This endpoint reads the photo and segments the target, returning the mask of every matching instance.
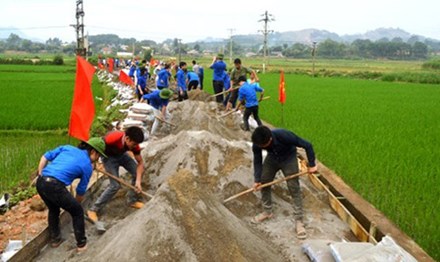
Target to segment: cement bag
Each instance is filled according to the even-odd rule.
[[[332,242],[333,241],[323,240],[309,240],[302,245],[302,250],[309,258],[312,262],[333,262],[335,261],[333,257],[329,246]]]

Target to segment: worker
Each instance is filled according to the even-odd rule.
[[[188,91],[191,91],[192,89],[196,90],[199,85],[199,81],[200,81],[198,74],[194,73],[196,72],[189,71],[188,73],[187,71],[187,83]]]
[[[102,138],[93,137],[86,142],[81,142],[77,148],[70,145],[60,146],[53,150],[46,152],[41,158],[38,167],[38,177],[36,185],[37,191],[45,203],[49,210],[48,217],[48,225],[50,237],[50,246],[56,248],[63,242],[60,229],[60,208],[64,209],[71,215],[76,243],[77,251],[81,252],[87,249],[87,240],[85,232],[84,212],[81,203],[91,176],[93,168],[93,163],[98,160],[100,156],[106,157],[104,152],[105,148],[105,144]],[[76,195],[74,198],[66,188],[77,178],[81,178],[76,190]]]
[[[249,74],[251,79],[255,79],[256,82],[259,82],[259,79],[255,71],[246,67],[242,66],[242,61],[238,58],[237,57],[234,61],[234,67],[231,71],[230,77],[231,79],[231,88],[230,90],[231,94],[228,102],[226,107],[226,111],[232,109],[234,104],[235,104],[238,97],[239,79],[240,76],[245,76],[247,79],[247,75]]]
[[[161,90],[161,89],[168,88],[169,84],[169,81],[171,77],[171,65],[167,63],[157,74],[157,80],[156,85],[157,83],[157,88]]]
[[[183,61],[181,61],[177,70],[176,78],[177,82],[178,101],[181,101],[189,99],[188,98],[187,88],[186,83],[186,79],[187,63]]]
[[[315,162],[315,154],[311,143],[301,138],[292,132],[284,129],[276,129],[272,130],[265,126],[259,126],[254,131],[252,135],[252,146],[254,161],[254,189],[258,191],[261,185],[267,183],[272,182],[277,172],[281,170],[284,176],[292,175],[299,172],[297,157],[297,146],[305,149],[308,161],[308,173],[315,173],[317,169]],[[293,209],[294,211],[295,227],[297,238],[302,239],[307,238],[307,234],[303,220],[303,207],[302,196],[298,177],[287,180],[287,187],[294,202]],[[266,187],[261,189],[263,207],[264,211],[256,216],[252,220],[253,223],[260,223],[273,217],[272,208],[271,187]],[[267,150],[267,155],[263,163],[262,150]]]
[[[173,94],[173,93],[174,92],[167,88],[160,90],[156,90],[149,94],[143,96],[142,100],[147,100],[148,103],[156,109],[154,113],[155,115],[156,116],[164,120],[168,120],[167,106],[169,102],[169,100]],[[150,134],[153,135],[156,133],[158,125],[159,125],[159,119],[155,118],[152,126]]]
[[[137,77],[136,94],[138,98],[138,101],[140,101],[142,96],[148,92],[147,85],[148,73],[146,68],[144,67],[143,66],[140,70],[139,76]]]
[[[224,71],[226,71],[226,64],[223,60],[224,55],[222,54],[218,54],[217,56],[213,58],[212,65],[211,63],[210,68],[214,70],[213,73],[213,84],[214,94],[216,94],[216,101],[218,103],[222,103],[223,101],[223,95],[217,95],[218,94],[222,92],[223,92],[224,84],[223,79],[224,75]]]
[[[238,91],[238,97],[239,103],[235,110],[238,110],[241,105],[245,103],[245,110],[243,115],[244,127],[244,131],[250,131],[249,124],[249,118],[252,113],[255,122],[256,121],[259,126],[263,125],[259,117],[258,112],[259,109],[258,102],[261,101],[264,95],[264,90],[258,85],[254,83],[252,84],[248,83],[245,76],[240,76],[238,80],[240,87]],[[258,101],[257,97],[257,92],[262,92]]]
[[[134,190],[130,190],[128,196],[128,203],[130,207],[138,209],[144,207],[139,194],[142,190],[141,183],[144,170],[143,160],[141,154],[141,149],[139,145],[144,139],[144,134],[142,129],[133,125],[124,131],[110,131],[104,138],[106,147],[105,152],[108,157],[104,159],[103,163],[106,171],[114,176],[119,177],[119,170],[120,166],[124,167],[132,177],[132,184],[137,188],[136,193]],[[98,221],[98,217],[97,213],[108,203],[121,187],[120,183],[110,178],[110,183],[108,186],[98,198],[87,213],[88,217],[95,222]],[[131,151],[134,155],[134,159],[126,152]]]

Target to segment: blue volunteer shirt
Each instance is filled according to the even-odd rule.
[[[258,103],[257,92],[261,92],[265,91],[263,89],[259,87],[259,85],[250,84],[246,82],[239,88],[238,95],[238,100],[240,101],[245,100],[246,102],[245,107],[248,108],[256,106],[258,106]]]
[[[297,155],[297,146],[305,149],[310,168],[311,167],[315,166],[315,154],[311,143],[301,138],[289,130],[281,129],[272,130],[272,142],[270,146],[263,150],[267,150],[268,155],[266,156],[271,158],[279,163],[283,163],[288,160],[293,161],[297,161],[296,157]],[[261,182],[261,178],[262,172],[263,167],[262,148],[255,144],[253,144],[252,151],[253,149],[254,163],[254,181],[257,183]]]
[[[224,88],[225,90],[229,90],[230,86],[231,88],[230,80],[231,82],[230,78],[229,73],[228,75],[225,71],[224,73],[224,77],[223,78],[224,84]]]
[[[78,195],[84,195],[92,173],[92,164],[87,151],[68,145],[61,146],[51,151],[45,152],[44,157],[50,162],[42,171],[42,176],[52,177],[62,182],[67,186],[71,184],[74,179],[80,178],[80,182],[77,187],[76,191]]]
[[[143,75],[139,77],[138,80],[137,84],[141,87],[142,91],[145,92],[147,84],[147,76],[145,75]],[[138,95],[139,91],[136,87],[136,92]]]
[[[218,60],[212,64],[210,68],[214,70],[213,75],[213,80],[216,81],[223,81],[223,75],[226,70],[226,64],[222,60]]]
[[[160,96],[160,91],[162,90],[157,90],[145,95],[143,95],[143,99],[148,100],[149,104],[155,108],[159,110],[163,107],[168,105],[169,100],[167,99],[162,99]]]
[[[161,69],[158,74],[157,86],[161,88],[167,88],[169,84],[169,78],[171,77],[171,73],[165,69]]]
[[[134,65],[132,65],[129,70],[129,74],[127,74],[131,77],[134,77],[134,74],[136,70],[136,66]]]
[[[187,90],[185,78],[185,73],[180,67],[177,73],[176,80],[177,78],[177,87],[178,91],[185,91]]]
[[[189,82],[194,81],[200,82],[200,80],[198,74],[197,74],[194,72],[189,72],[188,71],[187,76]]]

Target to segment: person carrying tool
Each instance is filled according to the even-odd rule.
[[[53,150],[47,152],[41,157],[38,168],[38,177],[36,185],[37,191],[45,203],[49,210],[48,217],[48,225],[50,236],[50,246],[56,248],[63,242],[60,229],[60,208],[64,209],[71,215],[77,246],[77,251],[80,252],[87,249],[87,239],[85,233],[84,211],[81,205],[82,200],[87,188],[93,169],[93,163],[98,160],[100,156],[107,157],[104,152],[105,148],[105,143],[102,138],[93,137],[86,142],[81,142],[77,148],[70,145],[60,146]],[[77,178],[81,178],[76,190],[76,197],[73,197],[65,187],[69,185]]]
[[[238,97],[239,102],[235,110],[238,111],[241,105],[245,103],[245,110],[243,115],[244,127],[244,131],[250,131],[249,124],[249,118],[252,113],[254,118],[258,125],[258,126],[262,126],[262,123],[259,117],[258,112],[259,107],[257,102],[261,101],[264,95],[264,90],[256,84],[251,84],[247,82],[245,76],[240,76],[238,80],[240,86],[239,90]],[[257,99],[257,92],[262,92],[258,101]]]
[[[155,135],[158,125],[159,125],[159,121],[158,117],[163,120],[167,120],[168,119],[167,106],[169,102],[169,100],[173,94],[173,93],[170,89],[166,88],[161,90],[156,90],[149,94],[143,96],[142,100],[143,99],[147,100],[147,102],[157,110],[154,112],[156,117],[153,123],[151,130],[151,135]]]
[[[276,129],[272,130],[265,126],[260,126],[255,129],[252,135],[254,163],[254,189],[257,190],[261,184],[267,183],[273,181],[276,174],[280,169],[285,177],[286,176],[299,172],[297,157],[297,146],[305,149],[309,165],[308,172],[313,173],[317,171],[315,160],[315,154],[311,143],[301,138],[292,132],[284,129]],[[287,186],[294,201],[294,215],[297,238],[304,239],[308,236],[303,222],[303,207],[302,196],[300,187],[299,178],[294,178],[287,181]],[[271,187],[266,187],[261,189],[263,207],[264,211],[253,218],[252,223],[260,223],[273,217],[272,208]],[[267,150],[267,155],[263,163],[262,150]]]
[[[242,67],[241,60],[237,57],[234,61],[234,66],[235,66],[232,70],[230,74],[231,84],[230,94],[229,100],[226,107],[226,111],[232,109],[236,102],[238,97],[238,90],[237,90],[240,86],[239,77],[242,76],[247,77],[248,73],[253,80],[259,83],[259,79],[255,71],[243,66]]]
[[[105,145],[105,152],[108,157],[103,160],[105,170],[114,176],[119,177],[119,167],[122,166],[132,175],[132,184],[136,187],[138,191],[142,191],[141,183],[144,170],[143,160],[140,153],[141,149],[139,145],[144,139],[144,134],[141,128],[135,126],[131,126],[124,131],[114,131],[110,132],[104,137]],[[98,198],[87,213],[88,217],[95,222],[98,221],[98,217],[97,213],[108,203],[121,187],[120,183],[110,178],[110,184]],[[128,204],[132,207],[138,209],[142,208],[143,204],[140,200],[140,195],[133,190],[130,190],[128,196]],[[130,157],[127,151],[131,151],[134,155],[134,159]]]
[[[210,68],[214,70],[213,73],[213,84],[214,94],[217,94],[223,92],[224,84],[223,79],[224,75],[224,71],[226,71],[226,64],[223,60],[223,54],[218,54],[217,56],[213,58],[212,65],[211,63]],[[222,103],[223,101],[223,95],[217,95],[216,98],[216,102],[218,103]]]

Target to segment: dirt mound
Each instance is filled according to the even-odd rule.
[[[90,247],[87,257],[93,257],[99,261],[222,261],[281,261],[285,260],[275,248],[267,245],[263,235],[256,234],[242,221],[236,217],[211,194],[201,178],[192,174],[190,170],[183,169],[168,178],[167,182],[157,191],[153,200],[149,202],[147,207],[129,216],[110,229],[100,240],[97,244]],[[81,255],[75,257],[70,261],[82,261],[88,259]]]
[[[139,211],[128,210],[123,202],[124,196],[117,196],[109,205],[102,217],[109,229],[104,235],[97,235],[91,226],[87,226],[89,248],[84,254],[76,255],[74,251],[74,239],[71,233],[71,225],[66,226],[68,239],[67,243],[55,250],[50,248],[43,251],[37,261],[223,261],[302,261],[307,259],[300,249],[301,242],[296,237],[294,230],[292,200],[288,194],[285,183],[274,186],[275,217],[266,223],[255,225],[250,224],[251,218],[262,209],[257,192],[239,198],[224,205],[222,200],[253,185],[251,144],[249,141],[250,133],[242,131],[239,126],[241,119],[237,114],[219,118],[221,111],[215,102],[187,101],[170,104],[171,122],[176,125],[167,136],[154,137],[143,144],[143,154],[146,169],[142,186],[155,196]],[[307,180],[302,180],[304,199],[306,228],[311,239],[318,238],[338,240],[350,235],[348,227],[336,217],[323,199],[316,193]]]
[[[172,116],[171,121],[172,123],[177,125],[177,127],[173,128],[172,133],[176,134],[181,131],[188,130],[196,130],[194,131],[204,130],[230,140],[249,140],[251,134],[242,130],[240,127],[242,120],[238,114],[232,114],[224,117],[224,111],[220,110],[218,104],[215,102],[205,102],[199,101],[187,100],[182,102],[170,104],[168,108]]]

